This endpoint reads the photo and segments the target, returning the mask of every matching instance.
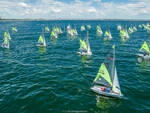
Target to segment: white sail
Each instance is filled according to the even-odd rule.
[[[112,87],[113,92],[120,94],[121,92],[120,91],[120,87],[117,75],[116,66],[115,69],[113,84],[113,89]]]
[[[87,52],[89,55],[93,55],[92,54],[89,42],[88,37],[88,32],[87,34],[86,41],[87,48]]]

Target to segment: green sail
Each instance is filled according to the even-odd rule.
[[[56,36],[56,34],[53,30],[51,33],[51,36]]]
[[[42,36],[40,35],[38,42],[39,43],[44,43],[44,40]]]
[[[82,49],[82,48],[86,50],[87,50],[87,46],[85,41],[83,39],[83,42],[80,38],[80,49]]]
[[[9,41],[7,37],[4,37],[4,43],[7,43],[5,44],[9,43]]]
[[[12,27],[12,30],[16,32],[17,32],[17,29],[14,27]]]
[[[98,81],[96,80],[100,79],[100,76],[104,78],[110,85],[111,86],[112,86],[112,82],[108,71],[104,63],[102,63],[100,68],[99,69],[98,73],[94,81]]]
[[[147,43],[146,40],[142,46],[139,51],[146,52],[150,53],[150,51]]]
[[[9,37],[7,32],[5,32],[4,35],[4,37]]]
[[[109,32],[107,30],[104,35],[105,36],[109,36]]]
[[[45,31],[48,32],[49,32],[49,28],[47,27],[45,27]]]

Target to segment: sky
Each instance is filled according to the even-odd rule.
[[[38,18],[45,19],[150,19],[150,0],[0,0],[0,16],[1,18],[10,19],[40,19]]]

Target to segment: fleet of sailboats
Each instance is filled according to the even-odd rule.
[[[98,72],[96,77],[93,82],[93,86],[91,87],[92,91],[105,96],[121,98],[123,97],[123,95],[120,88],[119,81],[117,73],[117,69],[115,63],[115,45],[113,45],[112,48],[101,65]],[[93,28],[89,24],[87,25],[83,25],[80,27],[80,31],[86,31],[87,33],[84,39],[79,38],[80,46],[80,47],[77,53],[81,55],[82,56],[91,56],[92,54],[92,52],[90,46],[89,37],[89,33]],[[37,42],[37,46],[41,48],[44,47],[44,49],[47,45],[46,44],[46,40],[44,34],[45,33],[49,33],[51,39],[56,39],[61,36],[61,34],[65,32],[65,29],[63,32],[61,27],[54,25],[56,26],[53,26],[51,31],[50,33],[50,28],[47,26],[45,26],[44,30],[42,27],[42,31]],[[130,38],[131,34],[137,31],[137,28],[139,29],[143,29],[150,33],[150,25],[148,24],[141,24],[137,27],[137,26],[131,26],[124,28],[123,26],[119,25],[117,25],[117,29],[119,33],[120,38],[124,41],[125,41]],[[136,55],[140,63],[144,61],[150,61],[150,54],[149,41],[145,41],[139,50],[139,54]],[[110,30],[106,30],[105,28],[105,32],[104,35],[101,26],[98,24],[95,30],[96,30],[96,34],[102,37],[103,35],[105,42],[106,40],[108,41],[112,40],[112,36]],[[5,33],[4,31],[3,42],[1,46],[3,48],[9,49],[11,37],[8,28]],[[69,24],[66,31],[68,35],[73,36],[79,36],[78,32],[75,26],[72,28],[70,24]],[[15,28],[17,27],[12,27],[12,31],[15,32],[19,31]]]

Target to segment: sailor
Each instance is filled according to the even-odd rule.
[[[43,45],[43,43],[40,43],[40,45]]]
[[[105,91],[105,88],[107,87],[101,87],[101,90],[104,91]]]
[[[148,55],[145,51],[144,53],[144,56]]]

